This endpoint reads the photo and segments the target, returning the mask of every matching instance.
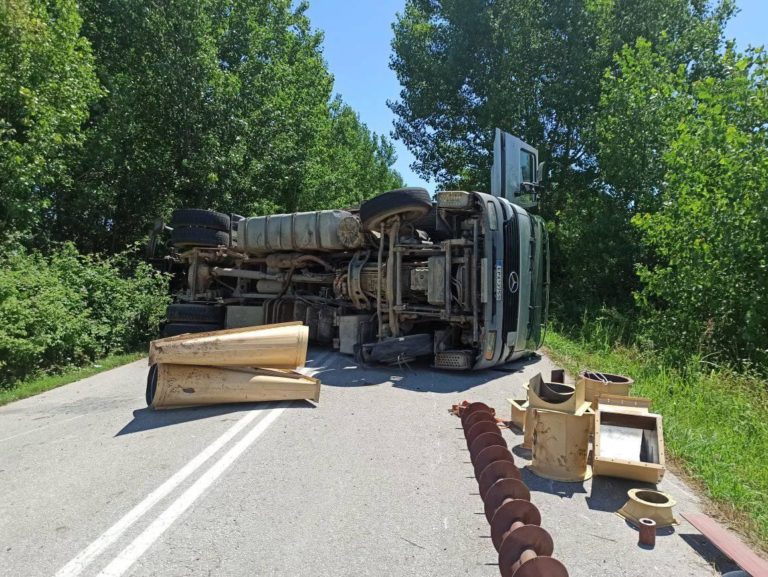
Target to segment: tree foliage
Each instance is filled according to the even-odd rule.
[[[108,258],[80,255],[70,243],[44,254],[14,245],[6,245],[0,250],[0,387],[7,386],[36,373],[84,363],[109,354],[133,351],[155,336],[168,301],[168,279],[154,272],[149,265],[135,260],[128,252]]]
[[[643,38],[675,69],[683,64],[686,77],[693,78],[715,69],[724,25],[733,10],[733,2],[725,0],[713,6],[705,0],[494,0],[409,0],[394,26],[392,66],[403,87],[399,100],[389,103],[396,115],[395,133],[416,156],[415,169],[424,175],[434,175],[442,186],[488,190],[493,133],[497,126],[537,146],[549,169],[550,184],[542,207],[553,228],[553,280],[561,301],[578,310],[586,306],[628,305],[630,291],[637,285],[632,265],[638,238],[630,223],[638,185],[627,186],[627,177],[644,166],[630,163],[621,173],[618,152],[608,150],[606,131],[613,131],[603,117],[613,109],[618,124],[621,102],[601,104],[605,73],[612,74],[620,64],[615,59],[624,46]],[[615,161],[607,172],[601,162],[600,125],[605,153]]]
[[[391,65],[403,84],[400,100],[389,104],[398,115],[394,131],[416,155],[416,168],[446,186],[487,187],[493,129],[498,126],[538,146],[549,165],[550,184],[542,207],[552,226],[553,277],[561,314],[609,306],[638,319],[641,341],[682,362],[692,354],[711,354],[730,361],[768,363],[767,244],[768,168],[766,58],[760,49],[741,56],[723,42],[723,26],[735,8],[729,0],[713,3],[702,0],[602,0],[494,1],[410,0],[396,23]]]
[[[82,127],[88,116],[88,107],[102,94],[93,69],[93,60],[88,42],[80,36],[81,21],[75,0],[6,0],[0,4],[0,175],[0,229],[6,233],[29,234],[45,211],[50,210],[53,200],[62,189],[73,187],[73,164],[84,138]]]
[[[740,56],[729,50],[722,59],[723,75],[704,77],[692,83],[688,95],[678,91],[676,99],[688,105],[664,153],[664,183],[659,211],[636,214],[634,221],[652,252],[653,259],[639,268],[644,287],[637,296],[644,312],[646,334],[665,349],[689,353],[714,354],[718,357],[759,362],[768,366],[768,298],[764,291],[768,284],[768,145],[768,60],[761,50]]]
[[[168,0],[84,0],[78,4],[65,0],[10,0],[3,5],[0,46],[0,166],[8,177],[0,185],[3,198],[2,223],[12,230],[35,227],[32,244],[71,240],[87,251],[115,251],[145,234],[153,221],[180,206],[207,207],[244,214],[313,209],[353,202],[401,183],[393,169],[394,157],[389,141],[371,133],[348,106],[331,97],[333,80],[322,57],[322,34],[311,27],[304,4],[295,5],[291,0]]]
[[[0,11],[0,232],[0,387],[41,370],[72,364],[133,347],[154,335],[166,303],[167,283],[143,265],[129,264],[123,257],[91,256],[85,253],[120,254],[127,245],[145,236],[152,222],[179,207],[211,208],[245,215],[281,211],[310,210],[355,204],[364,198],[402,183],[392,166],[396,158],[388,140],[370,132],[348,105],[331,96],[333,80],[322,57],[322,34],[311,27],[304,3],[281,0],[3,0]]]

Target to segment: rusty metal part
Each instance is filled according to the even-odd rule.
[[[499,568],[502,577],[568,577],[568,571],[560,561],[551,557],[554,547],[551,535],[540,527],[541,514],[537,507],[530,502],[530,491],[523,481],[505,441],[499,431],[500,425],[495,418],[495,410],[482,403],[469,403],[465,401],[458,405],[454,405],[451,411],[460,416],[481,496],[484,501],[484,513],[491,526],[491,538],[499,556]],[[553,381],[564,381],[564,374],[553,373]]]
[[[541,515],[537,507],[530,502],[523,499],[513,499],[506,502],[496,510],[491,521],[491,537],[495,548],[498,551],[504,539],[517,523],[524,525],[541,525]]]
[[[485,515],[490,524],[497,509],[510,500],[519,499],[530,501],[530,492],[526,485],[520,480],[511,478],[507,478],[496,481],[487,492],[484,503]]]
[[[639,545],[649,548],[653,548],[655,545],[657,523],[653,519],[645,518],[638,519]]]
[[[465,435],[467,443],[467,447],[469,448],[474,440],[481,435],[487,433],[493,433],[500,434],[500,429],[495,421],[481,421],[474,424],[470,429],[466,430]]]
[[[682,513],[682,516],[718,549],[731,559],[744,571],[749,575],[755,576],[760,575],[768,575],[768,562],[764,559],[738,538],[735,534],[719,524],[715,520],[703,513]]]
[[[362,271],[370,257],[371,250],[356,251],[349,263],[347,275],[348,283],[348,293],[349,297],[356,309],[368,310],[372,307],[368,297],[365,293],[361,281],[361,275]]]
[[[484,449],[491,446],[500,445],[506,448],[507,444],[499,432],[486,432],[488,433],[483,433],[474,439],[469,448],[470,456],[474,464],[475,457]]]
[[[552,557],[546,556],[536,556],[523,563],[513,574],[514,577],[568,577],[568,572],[564,565],[558,560]]]
[[[484,403],[480,402],[474,402],[467,405],[460,409],[460,415],[463,425],[466,418],[476,411],[481,410],[489,412],[494,415],[496,411]]]
[[[485,421],[492,422],[496,422],[494,415],[490,412],[482,410],[474,412],[466,418],[462,424],[465,431],[467,431],[475,424],[479,422]]]
[[[520,525],[510,532],[504,539],[499,549],[499,567],[502,577],[511,577],[527,563],[539,557],[550,557],[554,549],[552,537],[546,530],[536,525]]]
[[[487,466],[496,461],[503,460],[508,461],[514,464],[514,460],[510,451],[505,447],[501,445],[494,445],[484,449],[478,454],[476,456],[473,462],[475,471],[475,477],[479,479],[482,472]]]
[[[501,460],[490,463],[477,478],[479,486],[480,497],[485,501],[485,495],[492,485],[501,478],[510,478],[521,479],[520,472],[514,463],[506,460]]]

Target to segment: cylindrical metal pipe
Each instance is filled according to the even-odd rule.
[[[655,546],[656,530],[656,523],[654,520],[647,518],[641,518],[638,525],[639,535],[639,545],[648,548],[652,548]]]
[[[212,267],[210,273],[216,276],[224,276],[241,278],[245,278],[253,280],[269,280],[283,282],[287,279],[287,275],[282,273],[276,274],[272,274],[259,271],[222,267]],[[311,283],[328,284],[332,284],[335,277],[335,274],[293,274],[291,278],[292,282]]]
[[[399,280],[399,275],[400,271],[397,268],[395,250],[396,241],[399,235],[400,225],[400,220],[396,217],[389,230],[389,252],[387,258],[387,268],[386,273],[388,314],[388,318],[391,335],[395,337],[400,336],[399,325],[399,320],[395,311],[395,302],[397,289],[396,284]]]

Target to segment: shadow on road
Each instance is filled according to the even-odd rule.
[[[353,358],[345,356],[336,356],[331,366],[321,367],[313,376],[320,379],[323,385],[339,387],[352,387],[373,386],[391,382],[393,387],[419,392],[450,393],[462,392],[503,377],[503,374],[523,372],[527,366],[534,364],[540,360],[538,356],[490,369],[478,371],[450,371],[434,369],[427,361],[415,361],[396,366],[370,366],[357,364]]]
[[[520,468],[522,479],[531,492],[544,492],[564,498],[572,498],[574,494],[581,493],[587,493],[583,483],[573,482],[561,482],[543,478],[536,475],[529,470],[528,467]]]
[[[628,490],[635,488],[643,488],[656,490],[656,485],[630,480],[616,478],[597,476],[592,479],[590,496],[585,499],[589,509],[610,512],[615,512],[623,506],[628,499]]]
[[[737,565],[714,546],[705,536],[698,534],[681,534],[678,535],[695,551],[710,565],[714,566],[717,571],[722,574],[731,571],[735,571],[739,569]]]
[[[257,403],[243,403],[161,410],[155,410],[147,407],[133,411],[133,419],[114,435],[120,436],[179,424],[214,417],[245,411],[266,411],[275,407],[275,402],[261,402]],[[314,408],[314,404],[308,401],[292,401],[290,405],[291,409]]]

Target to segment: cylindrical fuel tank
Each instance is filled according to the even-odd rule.
[[[261,254],[279,251],[317,251],[324,252],[356,249],[363,245],[362,227],[359,219],[347,211],[337,210],[320,211],[272,215],[247,218],[238,224],[238,248],[248,254]]]

